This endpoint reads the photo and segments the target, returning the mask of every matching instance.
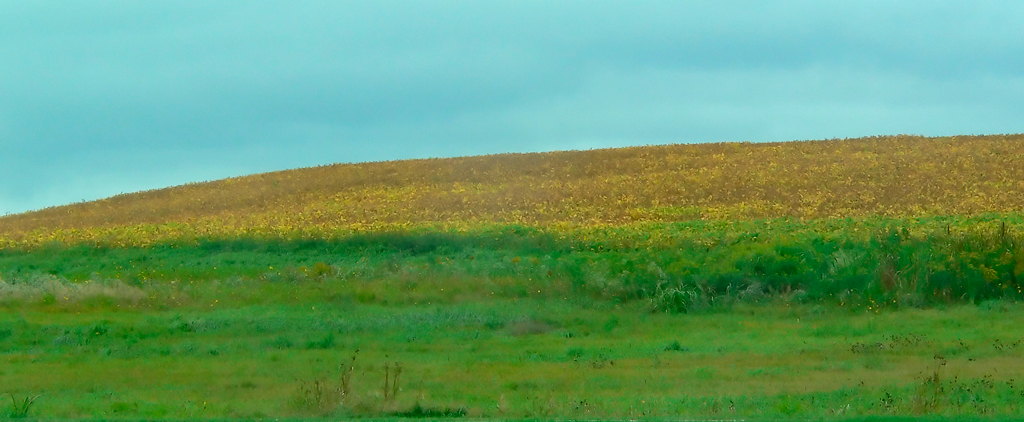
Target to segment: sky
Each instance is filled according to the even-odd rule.
[[[336,163],[663,144],[745,141],[766,142],[901,134],[934,135],[1024,133],[1024,2],[1016,1],[559,1],[410,1],[216,1],[88,1],[0,0],[0,215],[176,185],[263,172]]]

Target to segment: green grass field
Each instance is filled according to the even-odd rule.
[[[1024,400],[1023,306],[1017,302],[1022,265],[1015,214],[967,218],[893,219],[677,223],[558,232],[517,226],[495,226],[475,232],[427,231],[371,233],[332,239],[212,239],[130,248],[56,245],[0,252],[0,359],[0,392],[9,392],[6,415],[48,418],[342,418],[457,417],[499,419],[846,419],[864,417],[928,416],[997,418],[1017,415]]]
[[[696,315],[649,313],[634,306],[574,301],[523,299],[456,304],[390,307],[352,303],[326,303],[316,307],[291,305],[149,311],[98,310],[55,313],[44,309],[5,313],[0,322],[0,345],[5,351],[0,383],[18,399],[39,395],[29,410],[31,416],[54,418],[205,418],[417,416],[459,415],[488,418],[629,418],[843,418],[876,415],[1010,416],[1019,414],[1024,398],[1021,334],[1024,306],[997,301],[939,309],[868,312],[813,305],[762,305]]]

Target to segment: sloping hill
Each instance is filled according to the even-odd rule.
[[[205,227],[205,231],[232,233],[258,227],[277,231],[304,230],[359,229],[373,226],[441,223],[458,224],[509,222],[528,224],[619,224],[637,221],[671,221],[697,219],[744,219],[787,216],[810,218],[874,215],[899,216],[1019,212],[1024,206],[1024,135],[933,137],[900,136],[778,143],[733,143],[655,146],[583,151],[501,155],[334,165],[275,172],[123,195],[0,218],[0,240],[11,241],[61,232],[61,240],[78,232],[132,226]]]

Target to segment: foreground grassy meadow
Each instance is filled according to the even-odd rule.
[[[1024,135],[953,138],[888,137],[792,143],[673,146],[342,165],[271,173],[128,195],[0,218],[0,392],[10,393],[7,415],[52,418],[474,417],[492,419],[738,418],[843,419],[877,416],[1014,417],[1024,399],[1022,284],[1024,277]]]
[[[645,312],[638,308],[555,301],[520,300],[440,306],[387,307],[333,303],[316,306],[254,306],[226,309],[129,312],[24,312],[4,317],[4,385],[18,400],[41,393],[29,412],[39,417],[250,418],[277,416],[301,417],[460,416],[492,418],[842,418],[867,415],[1019,415],[1024,393],[1019,324],[1024,309],[1006,303],[881,313],[841,312],[813,305],[740,307],[727,312],[683,316]]]

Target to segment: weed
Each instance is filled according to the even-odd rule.
[[[306,349],[330,349],[334,346],[335,338],[333,333],[329,333],[322,338],[318,340],[311,340],[307,341],[306,345]]]
[[[543,419],[548,418],[556,412],[556,403],[554,397],[548,395],[546,398],[539,395],[529,397],[529,412],[531,417],[534,418]]]
[[[312,278],[319,279],[330,277],[334,275],[336,271],[333,267],[323,262],[316,262],[312,268],[308,270],[307,274]]]
[[[12,418],[23,418],[27,416],[32,405],[41,395],[31,396],[27,396],[22,400],[18,400],[13,393],[6,393],[11,397],[12,405],[12,409],[8,416]]]
[[[590,360],[590,366],[595,369],[599,369],[608,366],[615,366],[616,361],[603,354],[599,354]]]
[[[895,334],[887,336],[888,343],[887,348],[893,350],[900,348],[910,348],[922,346],[928,344],[928,341],[926,337],[921,335],[911,333],[909,334]]]
[[[673,342],[667,345],[662,350],[666,351],[688,352],[690,349],[686,347],[681,346],[678,340],[674,340]]]
[[[343,402],[348,397],[351,392],[351,380],[355,367],[355,363],[359,350],[357,349],[353,354],[349,362],[341,364],[340,369],[341,376],[340,379],[341,384],[339,392]]]
[[[850,349],[852,353],[872,353],[884,351],[886,350],[886,345],[880,342],[855,342],[851,344]]]
[[[324,379],[316,379],[312,381],[301,381],[293,400],[293,406],[298,409],[311,410],[325,410],[326,405],[328,405],[328,396],[327,394],[328,388]]]
[[[938,364],[930,375],[925,376],[922,382],[917,389],[912,400],[912,409],[915,414],[927,413],[933,411],[939,403],[940,397],[944,391],[940,375],[940,369],[947,364],[945,358],[939,359],[937,356]]]
[[[896,398],[888,391],[883,391],[883,396],[879,399],[879,403],[882,408],[887,412],[891,412],[895,409],[896,405]]]
[[[578,362],[581,357],[585,354],[585,350],[581,348],[575,347],[569,348],[566,352],[566,357],[571,360]]]
[[[999,339],[995,339],[992,344],[993,348],[1001,352],[1005,351],[1009,351],[1014,349],[1021,345],[1021,340],[1018,340],[1010,342],[1005,342]]]
[[[397,362],[390,363],[385,361],[384,368],[384,378],[383,395],[385,401],[393,401],[399,390],[399,381],[402,371],[402,366]]]
[[[418,402],[410,409],[405,411],[392,412],[388,415],[395,417],[410,418],[453,418],[462,417],[467,414],[467,410],[465,407],[461,407],[453,409],[448,407],[440,408],[429,408],[421,406]]]

